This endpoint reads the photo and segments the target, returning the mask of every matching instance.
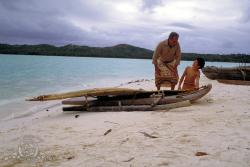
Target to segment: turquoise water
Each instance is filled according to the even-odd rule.
[[[154,79],[154,70],[150,60],[134,59],[124,59],[102,58],[69,57],[43,56],[13,55],[0,55],[0,112],[4,110],[6,112],[18,111],[24,102],[24,99],[33,96],[54,92],[60,92],[99,87],[105,87],[116,86],[122,83],[128,82],[132,80],[143,79]],[[231,66],[240,65],[237,63],[207,62],[206,65],[223,66]],[[179,67],[179,73],[181,74],[186,66],[192,64],[192,62],[186,61],[182,61]],[[15,103],[20,106],[14,105]]]

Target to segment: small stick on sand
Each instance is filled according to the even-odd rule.
[[[145,132],[139,132],[145,135],[144,136],[151,138],[157,138],[159,137],[155,136],[149,134]]]
[[[103,121],[106,123],[110,123],[119,125],[119,123],[108,121]]]
[[[133,160],[134,159],[136,158],[133,157],[127,160],[121,162],[129,162]]]
[[[106,135],[112,131],[112,129],[107,130],[104,134],[105,135]]]
[[[195,152],[197,153],[194,155],[199,156],[209,155],[205,152]]]

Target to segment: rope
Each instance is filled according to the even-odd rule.
[[[159,104],[160,100],[162,100],[164,97],[164,93],[160,94],[161,96],[157,99],[155,99],[157,100],[153,102],[148,109],[152,109],[153,108],[157,105]]]

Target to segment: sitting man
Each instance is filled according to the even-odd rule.
[[[193,63],[192,67],[188,66],[188,68],[187,66],[179,82],[178,90],[191,90],[199,88],[200,70],[198,70],[203,68],[205,64],[205,60],[202,58],[197,58]],[[181,87],[183,80],[184,80],[183,86]]]

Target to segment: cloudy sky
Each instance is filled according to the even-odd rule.
[[[74,44],[94,46],[112,46],[118,44],[124,43],[146,48],[150,49],[154,49],[158,42],[167,38],[170,31],[177,31],[180,35],[180,43],[183,52],[212,53],[250,53],[250,0],[154,0],[0,0],[0,43],[19,44],[37,44],[44,43],[57,45]]]

